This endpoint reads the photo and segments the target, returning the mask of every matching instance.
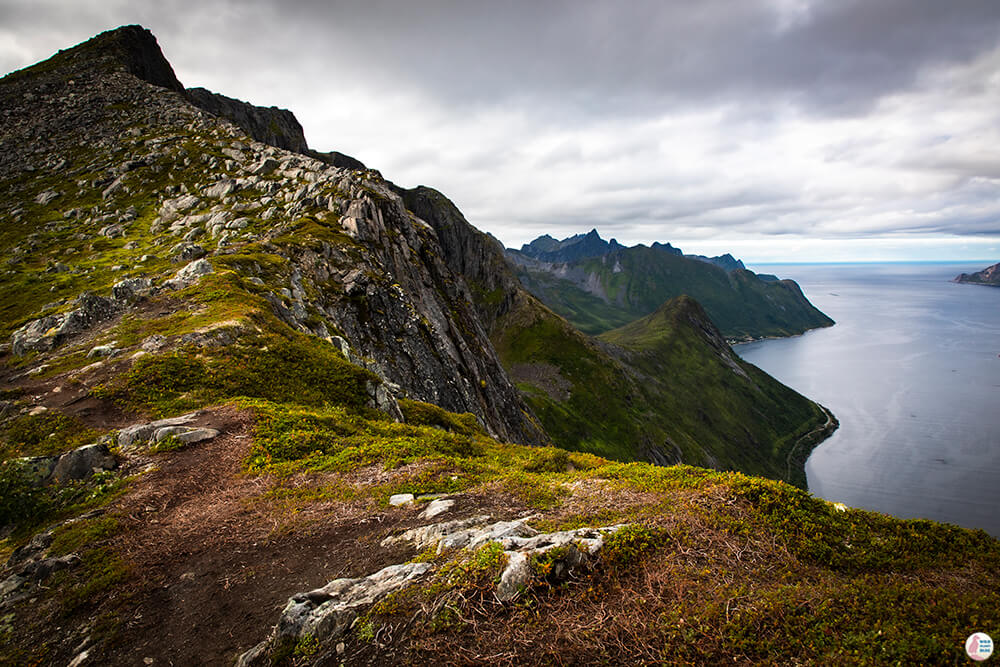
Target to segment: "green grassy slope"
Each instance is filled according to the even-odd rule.
[[[825,410],[734,354],[700,305],[690,297],[682,296],[665,303],[655,312],[623,327],[603,334],[600,339],[624,349],[629,365],[643,375],[645,394],[670,416],[673,427],[685,433],[698,434],[699,442],[714,441],[716,450],[725,452],[724,466],[805,485],[803,465],[811,448],[835,428],[835,421]]]
[[[802,465],[812,445],[821,440],[836,424],[822,408],[739,359],[731,351],[696,302],[685,297],[670,302],[650,316],[595,340],[586,337],[538,302],[530,299],[503,319],[494,339],[499,355],[555,443],[566,448],[587,451],[621,460],[650,459],[732,469],[806,485]]]
[[[793,281],[763,281],[750,271],[738,270],[728,273],[716,266],[676,255],[661,249],[638,246],[603,256],[574,262],[571,266],[591,276],[591,282],[599,285],[605,299],[573,282],[536,269],[520,269],[519,276],[528,289],[556,312],[565,317],[583,332],[595,335],[623,325],[652,312],[667,300],[686,294],[699,302],[726,337],[742,339],[799,334],[808,329],[832,325],[833,321],[811,305]]]

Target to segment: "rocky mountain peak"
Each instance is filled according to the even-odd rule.
[[[129,25],[104,33],[94,38],[93,48],[115,55],[130,73],[151,84],[179,92],[183,92],[183,87],[176,77],[171,66],[164,56],[155,37],[150,31],[138,25]],[[90,44],[85,42],[84,47]]]
[[[520,253],[535,260],[552,263],[569,262],[588,258],[604,256],[615,250],[623,248],[614,238],[609,241],[603,240],[596,228],[585,234],[578,234],[558,241],[546,234],[521,247]]]
[[[215,293],[233,308],[223,320],[238,333],[217,349],[254,335],[302,336],[300,344],[322,356],[336,354],[372,373],[371,406],[399,419],[396,398],[421,400],[457,412],[473,412],[490,434],[519,442],[545,442],[496,357],[474,309],[467,284],[449,268],[434,229],[407,209],[399,190],[375,171],[338,167],[330,161],[361,165],[339,154],[311,157],[295,116],[278,108],[263,109],[201,89],[186,94],[174,78],[169,89],[152,84],[173,73],[149,32],[132,26],[108,32],[2,81],[0,141],[13,149],[0,153],[0,178],[6,185],[0,206],[9,279],[3,284],[1,319],[16,355],[31,352],[53,360],[114,342],[124,318],[151,327],[148,316],[136,313],[136,303],[170,303],[157,312],[169,317],[179,305],[200,312],[201,284],[221,280],[227,284]],[[176,350],[206,337],[183,325],[161,340],[146,342],[157,352]],[[202,326],[216,317],[205,313]]]
[[[76,67],[94,67],[103,69],[109,65],[115,68],[120,68],[148,83],[177,92],[183,93],[184,89],[175,74],[169,62],[165,58],[155,37],[150,31],[138,25],[127,25],[106,31],[76,46],[63,50],[47,61],[28,69],[35,69],[47,65],[46,69],[63,64],[70,64]]]

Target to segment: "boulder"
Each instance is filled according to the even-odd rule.
[[[102,193],[102,199],[107,200],[114,196],[123,186],[123,176],[119,176],[104,189]]]
[[[95,473],[113,469],[117,467],[117,463],[104,443],[95,443],[75,449],[60,456],[53,469],[50,479],[59,482],[84,479]]]
[[[270,157],[265,158],[257,165],[252,169],[252,173],[255,175],[261,176],[269,174],[275,170],[279,165],[278,161]]]
[[[54,315],[49,315],[44,317],[28,322],[13,333],[11,341],[11,351],[16,356],[21,356],[30,351],[44,351],[54,347],[54,337],[56,329],[62,320],[62,316]]]
[[[59,192],[52,190],[46,190],[41,193],[36,197],[35,202],[40,205],[44,206],[50,203],[60,196]]]
[[[217,182],[210,186],[206,187],[203,191],[204,197],[211,199],[221,199],[236,191],[237,187],[236,182],[231,179],[225,179]]]
[[[180,289],[194,283],[202,276],[212,273],[213,269],[210,263],[204,259],[197,259],[187,264],[176,273],[174,277],[164,282],[164,285],[172,289]]]
[[[391,506],[400,506],[413,503],[415,499],[414,493],[406,493],[404,494],[396,494],[391,496],[388,501]]]
[[[117,445],[124,450],[133,449],[154,442],[158,442],[169,435],[173,435],[183,442],[190,444],[210,439],[216,437],[220,432],[215,429],[188,426],[188,425],[203,413],[197,411],[180,416],[163,419],[147,423],[133,425],[120,430],[117,436]]]
[[[80,563],[80,557],[73,553],[62,556],[46,558],[32,561],[26,564],[18,573],[21,577],[38,581],[46,579],[53,573],[60,570],[69,568]]]
[[[128,303],[132,302],[140,297],[148,295],[152,288],[152,280],[145,278],[129,278],[116,283],[112,288],[112,298],[117,301]]]
[[[164,201],[160,208],[159,215],[162,224],[168,224],[179,218],[185,212],[192,209],[198,205],[200,201],[196,196],[188,194]]]
[[[184,443],[189,444],[211,439],[219,435],[219,430],[208,428],[192,428],[184,426],[165,426],[155,430],[152,437],[152,442],[159,442],[168,437],[172,436]]]
[[[69,312],[66,318],[60,327],[60,334],[69,335],[82,332],[96,324],[112,318],[118,311],[117,305],[111,300],[85,291],[75,301],[77,308]]]
[[[115,223],[115,224],[106,225],[99,230],[99,234],[108,238],[118,238],[126,236],[124,227],[120,224]]]
[[[431,501],[423,511],[420,516],[425,519],[429,519],[439,515],[449,510],[455,504],[455,500],[451,499],[438,498]]]
[[[89,350],[87,356],[88,358],[99,357],[109,357],[114,355],[119,350],[112,344],[95,346]]]

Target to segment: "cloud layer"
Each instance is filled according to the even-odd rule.
[[[473,223],[515,246],[544,232],[566,236],[595,227],[623,242],[670,241],[694,252],[727,246],[754,259],[801,259],[810,252],[885,258],[929,255],[938,241],[942,258],[997,256],[1000,226],[1000,4],[986,1],[873,0],[703,0],[698,3],[555,1],[540,3],[380,0],[362,2],[241,2],[37,0],[29,5],[0,0],[0,72],[30,64],[102,30],[128,22],[151,28],[185,86],[199,85],[260,104],[286,106],[297,114],[313,147],[355,155],[402,185],[429,184],[451,196]]]

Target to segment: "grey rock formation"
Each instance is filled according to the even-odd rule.
[[[120,309],[120,304],[111,299],[85,292],[74,301],[74,310],[58,315],[49,315],[29,322],[12,334],[11,347],[13,354],[20,356],[29,351],[48,351],[59,345],[65,340],[90,328],[96,324],[112,318]]]
[[[169,435],[173,435],[185,443],[191,443],[209,439],[215,437],[219,434],[218,430],[190,426],[202,413],[198,411],[183,415],[130,426],[120,430],[117,435],[117,445],[124,451],[132,450],[161,440]]]
[[[155,430],[152,439],[153,442],[160,442],[171,436],[186,444],[191,444],[215,438],[220,433],[217,429],[205,428],[192,428],[184,426],[165,426]]]
[[[75,449],[60,456],[53,469],[51,476],[51,481],[62,482],[85,479],[96,472],[111,470],[117,467],[117,463],[105,444],[95,443]]]
[[[378,600],[393,592],[408,586],[431,569],[431,565],[427,563],[406,563],[387,567],[367,577],[337,579],[318,589],[294,596],[289,600],[281,614],[277,625],[267,639],[239,657],[236,664],[240,667],[268,664],[268,650],[284,640],[294,640],[307,636],[318,639],[325,643],[333,642],[345,632],[360,614]]]
[[[183,87],[177,79],[170,64],[164,57],[154,36],[147,30],[137,25],[130,25],[102,33],[83,45],[91,46],[96,53],[101,54],[109,61],[122,64],[128,72],[140,79],[156,86],[183,93]]]
[[[431,501],[426,508],[422,511],[420,516],[425,519],[429,519],[435,517],[448,511],[455,503],[454,499],[438,498]]]
[[[117,301],[128,303],[134,301],[143,296],[147,296],[152,288],[152,280],[145,278],[129,278],[115,284],[112,288],[112,298]]]
[[[301,153],[307,152],[308,147],[301,125],[290,111],[273,107],[268,108],[255,106],[243,101],[217,94],[202,88],[192,88],[187,90],[187,96],[195,105],[213,114],[230,120],[258,141],[280,148]]]
[[[527,525],[524,519],[489,523],[489,517],[479,516],[470,518],[414,528],[398,536],[390,536],[382,541],[383,546],[409,542],[420,551],[436,544],[438,553],[463,548],[473,550],[490,543],[497,543],[503,548],[507,561],[495,593],[500,601],[514,600],[537,576],[531,566],[532,560],[555,550],[547,577],[552,580],[564,580],[573,569],[591,563],[603,547],[605,537],[619,531],[624,525],[595,528],[587,528],[549,533],[541,533]]]
[[[164,286],[174,289],[180,289],[194,283],[202,276],[214,272],[211,264],[205,259],[197,259],[186,265],[177,272],[174,277],[168,280],[164,281]]]
[[[331,166],[351,170],[366,170],[365,164],[355,158],[336,151],[324,152],[319,152],[310,150],[307,154],[318,159]]]

